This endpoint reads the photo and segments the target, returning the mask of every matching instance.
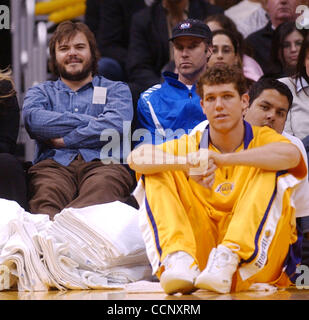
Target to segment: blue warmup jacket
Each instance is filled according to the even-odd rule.
[[[195,126],[207,118],[204,114],[200,105],[200,98],[196,92],[196,87],[194,84],[190,91],[188,87],[178,80],[178,75],[166,71],[163,75],[165,80],[162,85],[160,84],[153,86],[141,94],[137,108],[137,129],[147,129],[138,131],[132,136],[134,144],[138,144],[139,142],[157,144],[179,137],[184,134],[188,134]]]

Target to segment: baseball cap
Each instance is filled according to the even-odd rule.
[[[199,20],[195,19],[188,19],[179,23],[173,28],[172,33],[172,37],[168,40],[173,41],[175,38],[179,37],[184,36],[191,36],[198,37],[206,39],[208,43],[212,43],[212,33],[208,26],[203,22]]]

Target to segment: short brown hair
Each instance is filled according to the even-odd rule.
[[[88,27],[87,25],[81,22],[63,21],[65,22],[60,23],[53,34],[50,40],[49,45],[50,56],[49,65],[51,72],[57,76],[59,76],[59,72],[57,67],[55,49],[56,43],[60,43],[63,39],[69,40],[73,37],[79,32],[83,33],[86,37],[88,41],[91,53],[92,59],[92,75],[96,74],[98,69],[97,65],[99,57],[99,53],[97,47],[96,40],[94,35]]]
[[[207,68],[206,72],[202,75],[198,81],[197,86],[197,92],[199,96],[203,99],[203,85],[209,85],[211,86],[216,85],[233,83],[240,96],[247,92],[247,88],[246,81],[245,77],[244,77],[242,69],[236,66],[222,65],[224,66],[215,66]]]

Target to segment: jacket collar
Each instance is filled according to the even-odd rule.
[[[307,81],[302,77],[301,78],[297,78],[296,83],[296,89],[297,93],[303,89],[304,88],[305,88],[309,87],[309,85]]]
[[[168,84],[178,88],[183,89],[189,90],[186,85],[179,81],[178,79],[178,75],[174,73],[169,71],[165,71],[164,73],[163,71],[163,76],[165,80]],[[194,91],[196,86],[194,83],[190,91]]]

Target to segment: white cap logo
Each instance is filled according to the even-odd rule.
[[[191,24],[189,23],[184,23],[180,25],[180,29],[187,29],[191,28]]]

